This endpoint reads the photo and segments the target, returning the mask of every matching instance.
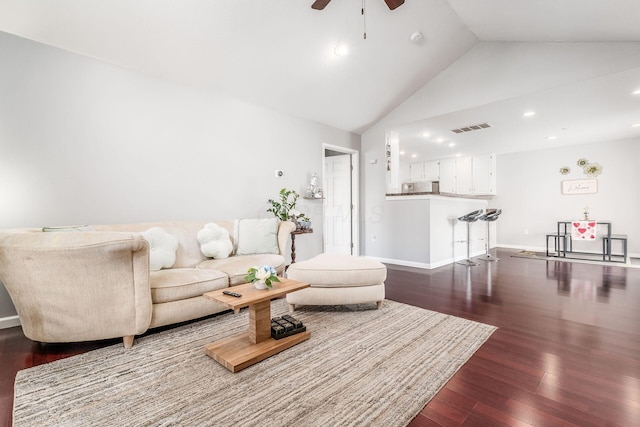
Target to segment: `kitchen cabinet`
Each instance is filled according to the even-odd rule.
[[[496,195],[496,157],[493,153],[488,155],[470,156],[444,160],[439,160],[440,188],[440,192],[464,195]]]
[[[413,182],[423,181],[424,179],[424,164],[423,162],[419,162],[417,163],[411,163],[410,166],[410,181]]]
[[[410,164],[410,178],[411,182],[428,181],[439,181],[439,161],[430,161],[428,162],[418,162]]]
[[[472,161],[472,179],[473,183],[472,194],[479,195],[496,195],[496,158],[495,154],[486,155],[473,156]]]
[[[469,195],[473,194],[473,157],[460,157],[455,159],[456,181],[456,194]]]
[[[439,174],[440,176],[439,167],[439,161],[431,161],[427,162],[424,162],[424,181],[439,181]]]
[[[485,155],[471,156],[425,162],[418,162],[410,164],[410,176],[411,182],[434,181],[439,181],[439,192],[444,193],[466,195],[496,195],[496,157],[494,153]]]
[[[439,191],[443,193],[456,194],[456,159],[445,159],[439,161]]]

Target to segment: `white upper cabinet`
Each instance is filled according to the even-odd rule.
[[[473,157],[461,157],[455,159],[456,167],[456,193],[458,194],[469,195],[473,194]]]
[[[456,160],[454,159],[439,160],[439,191],[442,193],[448,193],[452,194],[456,193]]]
[[[410,164],[410,178],[411,182],[428,181],[439,181],[439,161],[430,161],[428,162],[419,162]]]
[[[439,177],[440,173],[439,168],[439,161],[430,161],[424,163],[424,181],[439,181]]]
[[[418,163],[411,163],[410,166],[410,178],[411,182],[416,182],[425,180],[424,179],[424,165],[423,161]]]
[[[418,162],[410,164],[410,176],[411,182],[432,181],[439,181],[439,192],[444,193],[466,195],[496,195],[496,154],[486,154],[488,155],[471,156],[425,162]]]
[[[488,155],[471,156],[445,160],[440,160],[440,193],[451,193],[463,195],[496,195],[496,157],[493,153]]]
[[[473,194],[480,195],[496,195],[496,157],[493,153],[488,155],[474,156],[472,160],[473,188]]]

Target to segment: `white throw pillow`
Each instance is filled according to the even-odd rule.
[[[267,219],[242,219],[238,221],[237,234],[237,246],[236,255],[262,254],[268,253],[273,254],[279,254],[279,248],[277,239],[277,235],[279,222],[278,218],[271,218]]]
[[[233,246],[228,231],[224,228],[214,223],[209,223],[197,233],[197,239],[201,246],[201,251],[205,256],[216,259],[222,259],[227,258],[233,252]]]
[[[175,262],[176,256],[176,251],[178,247],[178,238],[170,234],[160,227],[154,227],[141,233],[142,237],[148,241],[150,249],[150,270],[157,271],[163,268],[171,268]]]

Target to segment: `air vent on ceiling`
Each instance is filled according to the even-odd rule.
[[[493,126],[487,123],[480,123],[482,124],[478,124],[450,130],[454,133],[458,134],[473,131],[479,130],[492,127]]]

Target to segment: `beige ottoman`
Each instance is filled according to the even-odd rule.
[[[348,255],[334,254],[321,254],[311,259],[290,265],[287,271],[287,278],[309,283],[310,287],[286,295],[290,310],[294,311],[297,305],[338,305],[355,304],[375,302],[380,309],[385,296],[384,282],[387,272],[386,267],[381,263],[370,259]]]

